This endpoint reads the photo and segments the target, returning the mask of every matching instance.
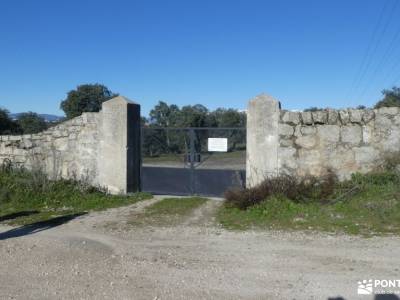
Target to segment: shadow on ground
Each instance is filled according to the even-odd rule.
[[[24,217],[39,213],[39,211],[22,211],[20,212],[14,213],[2,216],[0,216],[0,222],[2,222],[14,219],[21,217]]]
[[[49,220],[37,222],[9,230],[5,232],[0,233],[0,240],[4,240],[33,234],[59,226],[88,213],[78,213],[64,216],[56,217]]]

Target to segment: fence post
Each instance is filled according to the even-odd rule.
[[[263,181],[266,177],[276,176],[278,172],[278,158],[279,138],[278,127],[280,115],[280,102],[265,94],[262,94],[249,101],[247,115],[247,145],[246,168],[246,186],[251,187],[255,186]]]

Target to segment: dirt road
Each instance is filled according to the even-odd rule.
[[[357,281],[361,279],[400,279],[400,257],[398,253],[400,238],[364,238],[313,233],[257,232],[231,232],[223,230],[214,224],[211,213],[219,202],[210,202],[176,226],[170,227],[129,227],[125,221],[157,199],[127,207],[79,217],[63,225],[33,233],[4,226],[0,227],[0,299],[325,299],[339,297],[346,299],[357,299]],[[373,299],[371,295],[359,299]]]

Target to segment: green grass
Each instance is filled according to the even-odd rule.
[[[55,217],[75,214],[79,214],[85,212],[100,210],[127,205],[146,199],[151,198],[151,194],[139,193],[128,196],[115,196],[109,195],[97,189],[76,182],[63,180],[55,181],[48,181],[45,176],[39,173],[28,172],[23,170],[3,170],[0,170],[0,222],[15,225],[21,225],[30,224],[36,222],[50,220]]]
[[[184,220],[184,217],[190,215],[193,211],[207,202],[208,200],[204,198],[196,197],[191,197],[189,198],[167,198],[156,203],[146,208],[143,213],[137,214],[133,214],[130,218],[129,224],[134,225],[154,225],[158,226],[175,225]]]
[[[300,203],[296,203],[282,196],[276,195],[255,206],[242,210],[225,205],[218,211],[217,220],[226,228],[235,230],[256,229],[311,230],[316,230],[339,233],[356,234],[367,236],[378,235],[400,234],[400,188],[398,174],[391,178],[391,174],[376,174],[374,175],[357,175],[351,182],[343,183],[346,185],[357,184],[361,187],[358,192],[335,203],[326,204],[316,201]]]

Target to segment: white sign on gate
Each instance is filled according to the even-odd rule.
[[[208,138],[208,152],[227,152],[228,150],[228,139],[226,138]]]

